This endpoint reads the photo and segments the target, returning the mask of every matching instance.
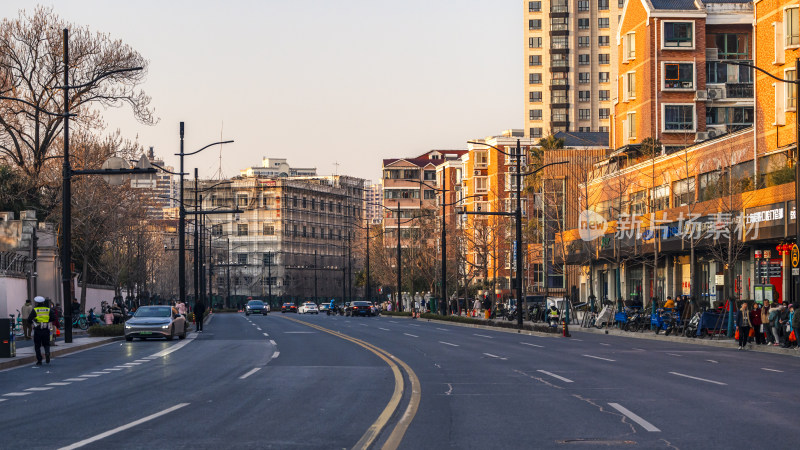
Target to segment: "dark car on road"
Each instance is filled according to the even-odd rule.
[[[297,313],[297,307],[295,304],[291,303],[284,303],[281,307],[281,312],[283,313],[288,312],[292,312]]]
[[[354,301],[347,307],[346,314],[351,316],[355,316],[359,315],[364,316],[372,316],[373,314],[372,306],[369,302],[365,301]]]
[[[267,306],[263,302],[259,300],[251,300],[246,303],[245,312],[248,317],[251,314],[258,314],[267,315],[269,311]]]

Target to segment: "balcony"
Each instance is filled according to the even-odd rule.
[[[551,121],[554,122],[568,122],[569,120],[569,114],[561,113],[555,113],[551,115]]]
[[[569,8],[568,4],[551,4],[550,11],[552,13],[567,13],[569,12]]]

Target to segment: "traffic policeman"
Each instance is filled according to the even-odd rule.
[[[50,335],[51,323],[55,320],[53,310],[45,302],[45,298],[37,295],[34,299],[35,306],[29,316],[28,319],[33,326],[33,335],[35,351],[37,361],[36,366],[42,365],[42,360],[41,347],[44,346],[46,363],[50,364]]]

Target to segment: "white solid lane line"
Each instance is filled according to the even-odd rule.
[[[404,335],[416,338],[420,337],[419,336],[407,333],[403,333]]]
[[[446,345],[455,347],[459,347],[459,345],[446,342],[442,341],[440,341],[438,342]]]
[[[609,403],[609,405],[644,428],[647,432],[660,432],[661,430],[634,413],[622,406],[616,403]]]
[[[589,355],[583,354],[582,356],[605,361],[613,362],[616,360],[612,359],[605,358]]]
[[[493,337],[487,335],[477,334],[473,333],[474,336],[477,336],[486,338],[493,339]]]
[[[544,348],[543,346],[535,344],[524,342],[520,342],[520,344],[525,345],[531,346],[533,347]]]
[[[260,370],[260,366],[249,371],[243,375],[238,378],[240,379],[244,379],[250,376],[256,372]]]
[[[692,376],[675,372],[669,372],[669,373],[674,375],[692,379],[706,382],[719,385],[728,385],[725,383],[706,379]]]
[[[154,419],[189,405],[189,403],[181,403],[165,410],[151,415],[130,423],[105,432],[84,440],[62,448],[59,450],[70,450],[79,448],[125,430],[132,428],[138,425]]]
[[[573,383],[573,380],[568,379],[564,377],[557,375],[548,371],[542,370],[536,370],[539,372],[550,376],[565,382],[569,383]]]
[[[783,371],[781,370],[766,368],[762,368],[762,370],[774,372],[783,373]]]

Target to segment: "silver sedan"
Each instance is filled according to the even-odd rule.
[[[172,307],[165,305],[157,306],[142,306],[135,313],[132,318],[125,322],[124,329],[124,333],[126,341],[132,341],[135,336],[141,339],[152,338],[165,338],[171,341],[176,335],[181,339],[186,338],[187,328],[187,323],[185,317],[175,312]]]

